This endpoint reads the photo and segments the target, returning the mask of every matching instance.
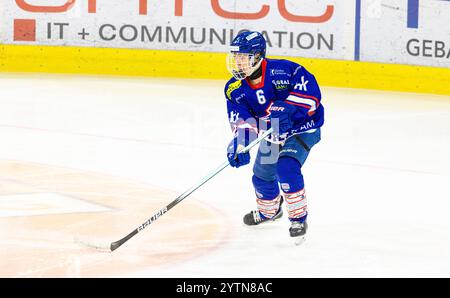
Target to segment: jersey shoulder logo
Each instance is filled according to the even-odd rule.
[[[305,78],[303,75],[301,78],[301,83],[297,83],[294,87],[294,89],[297,89],[301,91],[308,91],[307,89],[307,85],[309,82],[307,79],[305,82]]]
[[[239,88],[242,84],[242,83],[239,79],[239,81],[234,82],[229,85],[226,92],[226,95],[229,100],[231,100],[231,93],[235,90]]]

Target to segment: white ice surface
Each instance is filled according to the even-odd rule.
[[[450,97],[444,96],[331,88],[322,88],[326,119],[321,141],[312,151],[303,169],[308,197],[309,229],[306,243],[295,247],[288,235],[289,224],[286,217],[274,224],[252,228],[242,225],[242,216],[255,207],[250,166],[236,170],[228,168],[194,193],[190,199],[206,202],[221,211],[231,237],[219,248],[194,259],[163,268],[155,267],[130,275],[157,277],[381,277],[450,276]],[[222,81],[27,75],[4,75],[0,75],[0,159],[26,161],[92,171],[126,178],[182,193],[225,160],[225,149],[231,136],[228,125]]]

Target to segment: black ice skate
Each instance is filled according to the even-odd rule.
[[[289,230],[291,238],[292,237],[302,237],[306,235],[307,230],[308,226],[306,221],[303,222],[303,223],[295,221],[291,223],[291,226]]]
[[[279,208],[277,212],[274,217],[270,218],[265,218],[261,217],[261,215],[259,211],[252,211],[244,216],[243,220],[246,225],[258,225],[258,224],[270,221],[274,221],[282,217],[283,213],[282,209],[283,197],[281,197],[280,202]]]

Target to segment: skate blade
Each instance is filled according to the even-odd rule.
[[[297,237],[292,237],[294,242],[295,247],[296,246],[299,246],[303,244],[306,240],[306,236],[299,236]]]

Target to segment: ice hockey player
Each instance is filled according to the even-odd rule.
[[[250,153],[238,153],[256,137],[258,133],[273,127],[275,132],[260,144],[254,165],[252,181],[255,189],[257,209],[245,215],[243,220],[246,225],[256,225],[283,217],[282,204],[284,199],[291,225],[289,231],[291,237],[304,237],[307,230],[307,205],[302,168],[312,147],[321,140],[321,127],[324,121],[324,109],[321,102],[321,93],[315,77],[302,66],[288,60],[266,59],[266,41],[260,32],[245,31],[240,33],[233,39],[227,59],[227,68],[233,76],[226,84],[224,90],[227,101],[228,116],[234,136],[228,148],[227,156],[231,166],[238,168],[250,162]]]

